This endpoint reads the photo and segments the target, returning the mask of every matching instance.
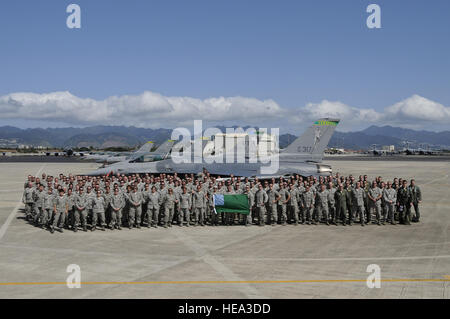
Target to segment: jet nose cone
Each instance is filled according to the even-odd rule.
[[[98,169],[86,175],[96,176],[99,175],[106,175],[112,171],[105,168],[101,168],[99,169]]]

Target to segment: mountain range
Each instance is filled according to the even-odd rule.
[[[17,143],[34,146],[55,147],[90,147],[97,148],[120,147],[134,147],[151,140],[158,145],[171,137],[172,129],[155,129],[119,126],[95,126],[83,128],[49,128],[45,129],[37,128],[25,129],[9,126],[1,126],[0,131],[0,139],[7,140],[16,140]],[[371,149],[375,143],[376,147],[387,145],[393,145],[397,148],[402,148],[407,140],[410,147],[418,147],[422,144],[427,144],[439,149],[450,149],[450,131],[436,132],[415,130],[389,126],[371,126],[364,130],[356,132],[342,132],[336,131],[330,141],[329,147],[352,149]],[[280,147],[288,146],[297,136],[290,134],[282,134],[279,138]],[[224,132],[225,128],[217,127]]]

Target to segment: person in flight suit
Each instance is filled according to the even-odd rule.
[[[411,195],[408,187],[407,186],[407,182],[405,179],[403,182],[402,180],[402,185],[398,190],[397,195],[399,218],[400,223],[407,225],[410,225],[410,214],[411,210],[407,208],[408,205],[411,206]]]
[[[336,209],[336,213],[335,224],[337,225],[339,218],[341,221],[343,226],[345,226],[347,222],[347,204],[350,200],[350,196],[346,189],[345,190],[343,184],[339,184],[339,186],[336,192],[335,191]]]
[[[87,202],[87,198],[84,192],[83,188],[80,188],[78,193],[75,197],[74,214],[74,232],[77,232],[80,221],[81,219],[81,226],[86,233],[87,229],[87,213],[88,215],[87,207],[88,203]]]
[[[68,212],[67,217],[65,221],[65,225],[66,229],[69,229],[69,227],[73,227],[74,221],[74,209],[75,199],[75,195],[73,195],[73,190],[69,188],[67,191],[67,196],[66,194],[68,205]]]
[[[419,204],[420,204],[422,200],[422,196],[420,188],[416,184],[414,179],[413,178],[410,182],[409,191],[411,198],[411,205],[407,208],[411,210],[412,207],[414,207],[415,215],[412,219],[413,222],[419,222],[420,220],[420,213]]]

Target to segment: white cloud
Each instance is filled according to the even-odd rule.
[[[154,92],[145,92],[136,96],[125,95],[109,97],[103,101],[77,97],[68,92],[55,92],[46,94],[24,93],[14,93],[0,97],[0,119],[18,119],[60,121],[77,125],[104,124],[133,125],[147,127],[161,127],[179,125],[197,119],[213,121],[222,121],[247,118],[255,120],[273,118],[282,115],[283,110],[274,100],[261,100],[243,97],[228,97],[211,98],[203,100],[187,97],[166,97]]]
[[[389,121],[391,119],[398,119],[406,121],[420,121],[443,122],[448,122],[450,119],[450,107],[446,107],[436,102],[427,99],[418,95],[414,95],[387,108],[385,114],[385,120]]]
[[[139,95],[112,96],[102,100],[78,97],[68,92],[57,92],[41,94],[31,93],[12,93],[0,97],[0,120],[15,119],[46,122],[50,126],[54,123],[65,123],[73,125],[130,125],[155,128],[165,127],[190,126],[193,120],[200,119],[212,123],[248,124],[263,127],[280,127],[282,131],[305,125],[321,117],[341,118],[340,130],[355,130],[373,124],[380,125],[391,124],[399,126],[419,128],[428,127],[430,123],[442,124],[450,122],[450,108],[417,95],[413,96],[388,107],[382,112],[369,108],[361,108],[347,105],[341,102],[324,100],[319,103],[311,103],[295,109],[282,107],[271,99],[265,100],[243,97],[216,97],[205,99],[186,97],[167,97],[157,93],[147,91]]]

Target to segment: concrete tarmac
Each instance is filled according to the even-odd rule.
[[[450,268],[450,163],[446,161],[326,161],[336,173],[357,175],[366,174],[371,178],[380,175],[386,180],[394,177],[415,178],[423,193],[422,215],[421,222],[406,226],[402,225],[336,226],[258,226],[181,227],[112,231],[50,233],[29,224],[23,219],[21,198],[25,179],[28,174],[86,173],[100,166],[94,163],[0,163],[0,298],[346,298],[450,298]],[[66,286],[67,268],[71,264],[77,264],[81,269],[81,289],[71,289]],[[377,264],[381,270],[381,288],[367,288],[366,281],[368,275],[367,266]]]

